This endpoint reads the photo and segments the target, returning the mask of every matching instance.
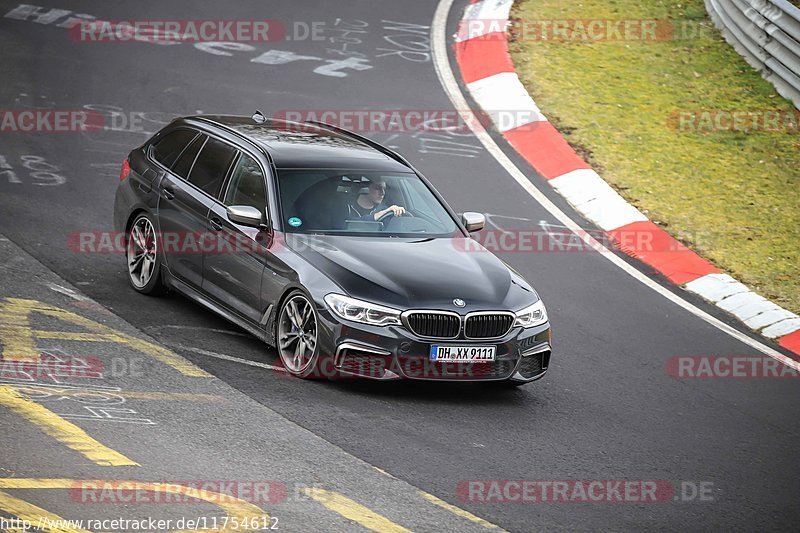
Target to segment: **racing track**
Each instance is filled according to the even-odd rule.
[[[800,433],[798,382],[792,379],[680,380],[669,377],[665,365],[673,356],[759,356],[758,352],[651,290],[598,254],[557,252],[499,254],[535,286],[547,304],[554,332],[554,355],[549,373],[542,381],[512,391],[471,384],[308,382],[285,378],[282,373],[208,356],[212,352],[273,365],[276,354],[203,309],[176,295],[150,300],[129,290],[121,255],[73,253],[66,244],[74,232],[110,230],[113,199],[120,164],[129,150],[148,136],[139,132],[114,131],[82,134],[1,135],[0,154],[19,167],[19,155],[36,155],[57,166],[65,184],[40,187],[22,170],[20,184],[0,180],[0,231],[45,265],[126,320],[237,389],[368,463],[513,532],[544,528],[620,529],[645,526],[668,529],[796,528],[800,487],[794,449]],[[341,40],[264,43],[218,56],[188,44],[167,47],[150,44],[94,44],[70,42],[62,27],[0,18],[3,82],[0,86],[2,108],[41,107],[72,109],[110,105],[128,112],[146,112],[145,130],[154,131],[173,115],[207,112],[248,114],[258,107],[269,115],[288,109],[453,109],[434,68],[428,35],[437,5],[432,2],[349,1],[336,3],[323,0],[220,3],[207,0],[118,4],[96,1],[39,0],[37,5],[89,13],[102,19],[271,19],[325,23],[326,35]],[[541,220],[556,228],[561,223],[522,189],[472,134],[460,132],[445,137],[378,132],[368,134],[399,149],[435,184],[457,211],[474,210],[492,214],[495,225],[507,229],[539,229]],[[472,479],[653,479],[714,482],[714,501],[643,504],[485,504],[460,501],[455,492],[458,481]],[[349,50],[365,54],[369,70],[342,69],[337,77],[313,72],[328,59],[338,59],[345,27]],[[580,218],[512,151],[505,153],[553,203],[580,223]],[[314,58],[273,65],[251,61],[272,48]],[[452,35],[465,2],[457,1],[449,14],[447,35]],[[692,301],[707,313],[734,324],[710,306]],[[3,1],[3,15],[19,4]]]

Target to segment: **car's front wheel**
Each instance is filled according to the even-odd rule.
[[[133,288],[140,293],[151,295],[162,294],[166,290],[161,279],[161,255],[154,225],[150,216],[142,213],[134,221],[127,236],[126,257],[128,268],[129,280]]]
[[[286,371],[292,375],[299,377],[310,377],[317,367],[319,356],[319,330],[317,313],[313,304],[302,291],[296,290],[286,298],[281,308],[278,320],[276,342],[279,355]]]
[[[507,380],[497,381],[490,382],[495,386],[501,388],[510,389],[514,389],[520,387],[529,383],[529,382],[506,379]]]

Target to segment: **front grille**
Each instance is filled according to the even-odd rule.
[[[517,371],[525,378],[531,378],[543,372],[543,361],[544,353],[541,353],[523,357],[522,357]]]
[[[413,379],[428,380],[466,380],[499,379],[510,377],[515,365],[516,360],[496,360],[491,362],[477,363],[447,363],[435,362],[422,358],[411,358],[400,361],[402,370],[406,377]]]
[[[467,317],[465,325],[465,336],[469,338],[493,338],[500,337],[506,334],[512,326],[514,318],[511,314],[478,314]]]
[[[426,337],[441,338],[454,338],[458,336],[460,330],[461,318],[456,314],[428,313],[422,312],[410,313],[407,319],[409,328],[417,335]]]

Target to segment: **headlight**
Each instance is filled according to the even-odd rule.
[[[368,302],[359,300],[341,295],[331,293],[323,298],[335,315],[343,319],[372,325],[381,326],[396,324],[400,325],[400,311]]]
[[[517,312],[514,327],[521,326],[519,327],[527,328],[540,325],[548,321],[547,313],[543,303],[540,299],[538,302]]]

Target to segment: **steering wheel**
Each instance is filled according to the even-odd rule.
[[[394,212],[390,210],[386,213],[377,219],[376,220],[380,222],[385,222],[391,219],[391,218],[395,216]],[[405,211],[403,215],[400,216],[404,216],[413,217],[413,214],[408,211]]]

